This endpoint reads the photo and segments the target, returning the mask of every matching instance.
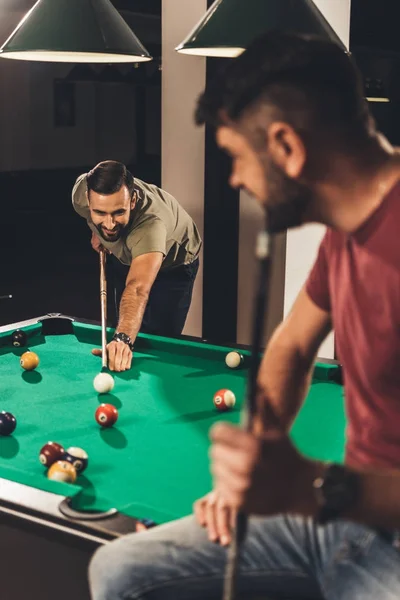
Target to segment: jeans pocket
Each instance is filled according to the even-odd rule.
[[[368,554],[372,544],[377,534],[372,531],[365,531],[356,536],[349,537],[345,537],[339,546],[333,558],[333,562],[352,562],[358,559],[364,555]]]

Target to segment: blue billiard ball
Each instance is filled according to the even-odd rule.
[[[12,434],[16,428],[16,421],[15,416],[10,413],[3,410],[0,414],[0,435],[7,436]]]

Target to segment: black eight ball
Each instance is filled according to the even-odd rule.
[[[26,346],[27,341],[27,337],[26,333],[21,330],[17,330],[15,331],[14,331],[11,337],[13,346],[16,347],[22,347]]]
[[[15,416],[10,413],[3,410],[0,414],[0,436],[7,436],[12,434],[16,428],[16,421]]]

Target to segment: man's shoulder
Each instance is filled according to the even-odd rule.
[[[84,173],[77,178],[72,191],[72,205],[76,212],[85,218],[87,218],[88,214],[88,205],[87,194],[86,173]]]
[[[168,199],[169,202],[173,202],[177,203],[176,198],[170,193],[155,184],[146,182],[142,180],[135,177],[134,180],[134,184],[136,188],[139,193],[139,197],[151,199],[153,201],[160,201],[164,202]]]
[[[78,201],[82,199],[83,196],[86,200],[87,183],[86,185],[86,173],[82,173],[84,174],[79,175],[76,180],[74,186],[73,185],[72,196],[73,202],[80,202]]]

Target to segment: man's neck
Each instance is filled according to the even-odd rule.
[[[315,184],[314,188],[316,199],[316,209],[311,220],[316,220],[342,232],[350,234],[356,231],[374,213],[391,190],[400,179],[400,150],[385,146],[377,153],[376,160],[361,164],[351,163],[342,157],[337,158],[332,172],[328,178]]]

